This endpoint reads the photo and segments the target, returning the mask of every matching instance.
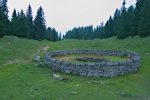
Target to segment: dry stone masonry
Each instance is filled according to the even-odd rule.
[[[87,61],[93,61],[95,62],[81,63],[75,63],[71,62],[63,61],[56,59],[55,58],[55,57],[60,56],[68,55],[81,54],[91,55],[108,56],[121,56],[125,53],[121,51],[105,50],[60,50],[62,51],[58,51],[48,52],[45,57],[45,60],[49,67],[56,71],[64,72],[65,73],[70,74],[74,74],[82,76],[97,77],[113,77],[121,75],[128,73],[132,73],[137,71],[140,66],[140,56],[135,52],[126,52],[126,57],[127,55],[128,59],[123,61],[111,61],[107,59],[95,58],[76,58],[76,60]]]

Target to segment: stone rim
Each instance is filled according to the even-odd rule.
[[[110,56],[116,55],[117,56],[122,55],[120,54],[124,52],[123,51],[107,50],[96,50],[87,49],[83,50],[63,50],[48,52],[45,57],[45,61],[48,65],[51,68],[56,71],[60,71],[66,73],[76,74],[82,76],[86,76],[103,77],[113,77],[121,75],[128,73],[136,72],[140,66],[140,57],[136,52],[132,52],[132,51],[127,52],[127,55],[130,60],[116,62],[98,63],[97,62],[87,63],[80,64],[80,63],[75,64],[70,62],[58,60],[59,59],[52,58],[55,56],[59,56],[71,54],[84,54],[88,53],[101,55]],[[88,74],[91,73],[90,75]]]

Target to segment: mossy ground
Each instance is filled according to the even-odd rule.
[[[132,38],[128,38],[123,40],[117,40],[114,38],[105,39],[101,40],[97,39],[98,40],[87,40],[89,41],[81,40],[64,40],[56,43],[45,41],[36,41],[11,37],[5,37],[0,40],[0,100],[149,100],[150,98],[150,84],[149,86],[150,80],[150,37],[144,38],[140,38],[136,37]],[[57,81],[53,80],[52,76],[53,71],[45,66],[41,67],[36,67],[32,59],[37,53],[43,57],[47,50],[40,49],[45,47],[49,47],[49,50],[53,51],[54,50],[78,49],[100,49],[115,50],[130,51],[134,51],[140,54],[142,61],[141,67],[137,73],[130,74],[114,78],[107,78],[109,79],[99,78],[81,77],[73,75],[68,75],[61,73],[57,73],[70,79],[69,81]]]
[[[86,61],[79,61],[75,59],[78,58],[94,58],[107,59],[105,60],[116,62],[121,61],[125,61],[129,58],[125,57],[117,56],[104,56],[89,54],[71,54],[73,55],[69,55],[57,56],[53,58],[63,61],[65,61],[75,63],[88,63],[88,62],[92,63],[95,61],[90,61],[84,62]]]

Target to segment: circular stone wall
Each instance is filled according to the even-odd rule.
[[[87,55],[91,54],[103,56],[121,56],[124,52],[119,51],[107,50],[60,50],[62,51],[58,51],[48,52],[45,57],[45,61],[48,65],[51,68],[56,71],[60,71],[66,73],[74,74],[82,76],[102,77],[113,77],[121,75],[128,73],[136,72],[140,66],[140,57],[137,53],[133,52],[126,52],[126,55],[128,59],[124,61],[105,61],[105,58],[104,61],[101,59],[97,59],[93,58],[93,60],[97,60],[97,62],[87,63],[74,63],[66,61],[59,60],[54,57],[68,55],[79,54],[83,54]],[[81,58],[78,60],[92,60],[92,58],[87,58],[83,59]],[[100,61],[101,60],[103,61]]]

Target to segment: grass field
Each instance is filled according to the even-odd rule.
[[[137,37],[124,39],[125,40],[116,40],[115,37],[107,39],[99,40],[90,40],[86,41],[82,40],[64,40],[56,43],[45,41],[36,41],[24,39],[13,37],[5,37],[0,39],[0,100],[150,100],[150,41],[150,37],[144,38],[142,39]],[[54,50],[65,50],[68,49],[100,49],[115,50],[132,51],[136,51],[141,55],[142,63],[141,67],[137,73],[130,74],[114,78],[107,78],[109,79],[99,78],[81,77],[74,75],[68,75],[61,73],[57,73],[70,79],[70,81],[55,81],[52,76],[53,71],[45,66],[41,67],[36,67],[32,59],[37,54],[41,55],[43,58],[45,53],[49,50],[53,51]]]
[[[65,61],[75,63],[86,63],[91,62],[89,63],[93,63],[96,61],[79,61],[75,59],[78,58],[98,58],[102,59],[102,58],[107,60],[110,61],[116,62],[121,61],[125,61],[129,59],[127,57],[113,56],[104,56],[96,55],[92,54],[94,55],[90,54],[71,54],[73,55],[69,55],[57,56],[53,58],[63,61]]]

